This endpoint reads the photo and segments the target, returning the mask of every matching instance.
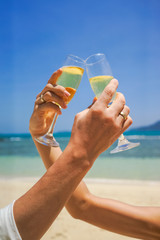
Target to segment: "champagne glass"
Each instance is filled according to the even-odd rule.
[[[99,53],[97,54],[92,55],[86,59],[86,67],[87,73],[92,89],[98,99],[99,95],[100,96],[104,89],[113,78],[112,72],[109,64],[104,54]],[[123,134],[119,137],[118,142],[118,146],[109,153],[116,153],[122,151],[123,151],[136,147],[140,145],[140,143],[134,143],[130,142],[125,138]],[[110,104],[114,101],[116,94],[115,92]]]
[[[69,103],[75,94],[78,87],[82,78],[84,70],[85,65],[84,61],[80,58],[76,56],[72,55],[68,55],[62,67],[61,68],[63,71],[57,81],[57,84],[63,86],[70,94],[70,96],[68,98],[67,104]],[[55,147],[59,146],[59,144],[55,139],[53,135],[54,127],[58,116],[57,112],[54,116],[52,123],[47,133],[43,136],[36,137],[35,140],[44,145],[49,146]],[[58,104],[57,105],[60,107]]]

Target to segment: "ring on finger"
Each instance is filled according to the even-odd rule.
[[[127,115],[122,112],[120,112],[119,115],[123,117],[124,121],[125,120],[127,119]]]
[[[40,96],[40,99],[41,103],[44,103],[45,101],[42,93]]]

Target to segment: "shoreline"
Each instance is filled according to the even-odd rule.
[[[99,178],[84,178],[84,181],[87,183],[91,184],[95,183],[100,184],[117,184],[122,185],[120,184],[133,185],[144,185],[142,186],[147,185],[160,185],[160,179],[159,181],[151,180],[144,180],[128,179],[115,179]]]
[[[116,184],[137,185],[160,185],[160,180],[148,180],[130,179],[121,179],[103,178],[94,178],[86,177],[82,180],[87,184],[95,184],[93,183],[100,184]],[[5,182],[13,181],[30,182],[36,182],[43,176],[35,176],[37,177],[30,176],[26,177],[28,176],[0,176],[0,182],[6,181]]]

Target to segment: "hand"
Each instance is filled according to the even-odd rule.
[[[90,108],[83,111],[77,114],[74,121],[70,143],[72,144],[72,148],[80,154],[86,154],[88,159],[95,160],[99,155],[113,144],[117,139],[132,123],[132,119],[128,115],[130,111],[129,107],[125,106],[125,99],[122,93],[118,93],[114,102],[113,102],[109,108],[108,106],[118,86],[118,81],[114,78],[106,87],[101,95],[98,99]],[[122,110],[125,115],[127,115],[127,119],[125,119],[119,114]]]
[[[55,85],[58,79],[62,73],[62,69],[60,69],[55,72],[52,75],[44,89],[43,89],[41,93],[38,94],[35,102],[34,109],[32,115],[30,119],[30,123],[29,127],[31,135],[34,136],[41,136],[45,134],[48,130],[51,125],[53,118],[56,113],[61,115],[61,112],[60,107],[65,109],[66,108],[67,108],[66,102],[68,98],[70,95],[66,90],[65,88],[59,85]],[[41,96],[43,96],[43,100],[42,101]]]

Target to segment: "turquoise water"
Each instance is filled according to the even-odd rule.
[[[101,154],[94,164],[93,168],[90,171],[87,175],[87,177],[92,178],[122,179],[147,180],[160,180],[160,132],[157,131],[153,132],[142,132],[133,131],[125,133],[129,141],[138,142],[142,143],[139,147],[123,152],[115,154],[110,155],[110,150],[116,146],[117,142],[112,145],[108,150]],[[31,136],[26,134],[14,134],[10,135],[0,135],[0,177],[38,177],[45,173],[45,169],[36,149],[32,140]],[[61,147],[63,151],[67,145],[70,138],[70,133],[62,132],[63,133],[54,134]]]

